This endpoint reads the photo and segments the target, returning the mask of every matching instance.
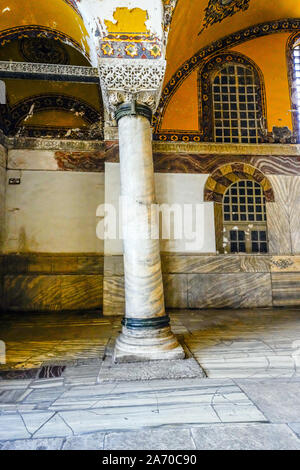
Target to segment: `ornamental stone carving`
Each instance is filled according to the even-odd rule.
[[[106,107],[109,112],[113,113],[119,104],[130,102],[134,100],[142,104],[148,105],[154,113],[157,107],[160,97],[166,66],[166,60],[144,60],[144,59],[132,61],[127,59],[101,59],[99,62],[99,73],[103,98]]]

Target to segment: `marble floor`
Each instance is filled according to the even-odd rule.
[[[134,368],[124,365],[122,370],[109,374],[110,367],[102,357],[109,352],[120,327],[120,318],[112,317],[102,318],[95,313],[75,314],[5,315],[1,316],[0,339],[6,343],[6,364],[0,365],[0,449],[176,449],[300,449],[300,310],[274,309],[258,310],[170,311],[173,330],[179,337],[188,353],[189,374],[181,376],[174,362],[159,367],[154,365],[152,371],[144,364]],[[157,371],[165,367],[164,380]]]

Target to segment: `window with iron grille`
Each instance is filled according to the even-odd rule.
[[[214,138],[215,142],[231,143],[258,143],[260,138],[260,128],[261,110],[257,94],[257,87],[254,70],[251,66],[238,64],[228,64],[215,75],[213,82],[213,107],[214,129]]]
[[[224,249],[225,253],[268,253],[266,206],[264,193],[260,184],[251,180],[242,180],[231,185],[226,192],[223,197]]]
[[[296,129],[295,130],[299,137],[300,135],[300,38],[298,37],[295,41],[293,45],[292,52],[292,59],[293,63],[292,65],[293,69],[292,73],[293,81],[293,91],[292,96],[293,106],[295,114],[294,119]]]

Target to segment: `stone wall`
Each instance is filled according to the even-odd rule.
[[[2,253],[5,234],[5,205],[6,183],[6,167],[7,153],[5,148],[0,144],[0,253]],[[0,312],[3,306],[3,274],[2,265],[0,262]]]
[[[26,311],[41,312],[45,311],[102,310],[103,262],[103,255],[87,253],[67,254],[12,254],[0,256],[0,264],[4,281],[3,307],[6,311]]]
[[[166,307],[171,308],[246,308],[300,305],[300,220],[299,216],[300,198],[300,148],[292,145],[259,145],[173,144],[153,143],[157,199],[159,203],[199,203],[206,207],[203,221],[205,238],[204,245],[193,252],[176,240],[166,240],[161,244]],[[121,241],[97,240],[96,227],[99,219],[96,215],[96,207],[103,202],[117,204],[119,193],[118,143],[114,142],[77,142],[24,140],[9,143],[6,175],[6,151],[0,147],[0,238],[2,242],[0,260],[0,299],[5,309],[15,311],[52,311],[102,309],[105,315],[124,314],[124,282]],[[274,191],[275,201],[267,204],[269,255],[216,255],[213,202],[204,202],[203,195],[205,182],[210,174],[226,162],[247,162],[267,175]],[[21,185],[7,185],[7,176],[21,179]],[[6,191],[6,211],[4,209]]]
[[[162,263],[166,308],[173,309],[248,308],[280,307],[287,306],[300,306],[300,256],[243,255],[212,255],[162,254]],[[104,259],[103,304],[103,315],[117,314],[121,316],[124,312],[124,285],[123,262],[122,256],[109,256]]]

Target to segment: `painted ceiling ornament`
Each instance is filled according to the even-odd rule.
[[[220,23],[221,22],[228,17],[232,16],[240,11],[245,11],[249,8],[250,4],[250,0],[209,0],[209,4],[205,10],[205,16],[202,29],[199,33],[199,35],[206,29],[216,23]]]
[[[42,38],[26,38],[21,40],[19,45],[21,53],[25,60],[32,63],[39,63],[56,64],[67,65],[69,62],[69,58],[66,50],[62,44],[58,41],[52,39]]]

